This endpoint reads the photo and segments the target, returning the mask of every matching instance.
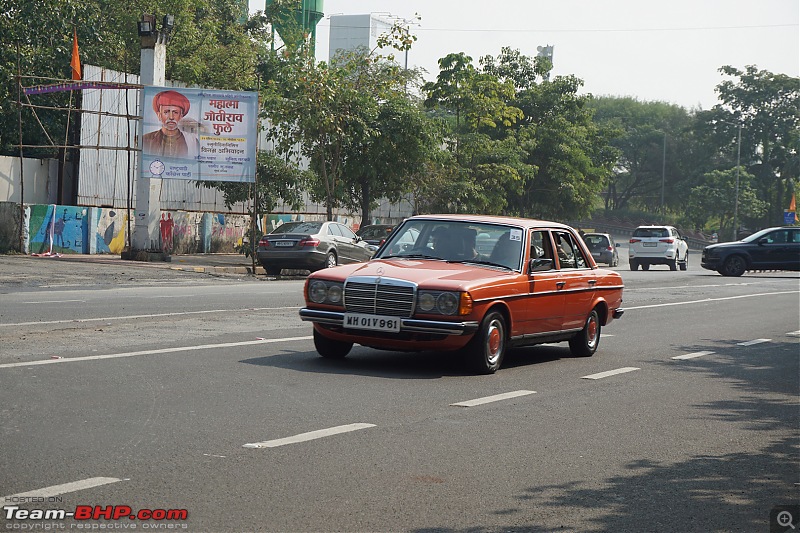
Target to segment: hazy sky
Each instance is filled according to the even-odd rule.
[[[418,38],[408,56],[409,67],[420,66],[429,71],[425,78],[433,81],[438,73],[438,59],[450,53],[463,52],[472,57],[476,66],[483,55],[497,56],[504,45],[530,56],[537,55],[537,46],[554,45],[554,75],[574,75],[584,81],[583,91],[599,95],[630,96],[645,101],[658,100],[693,108],[708,109],[718,102],[713,88],[724,79],[717,69],[725,64],[741,68],[755,64],[759,69],[795,76],[800,75],[800,1],[792,0],[672,0],[659,2],[651,0],[461,0],[324,0],[326,18],[317,26],[317,58],[328,60],[329,14],[389,13],[402,18],[411,18],[418,12],[422,21],[412,29]],[[264,8],[263,0],[250,0],[251,11]]]

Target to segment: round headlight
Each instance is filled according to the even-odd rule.
[[[328,294],[327,296],[329,301],[333,303],[337,303],[341,302],[342,298],[342,287],[338,285],[332,285],[328,290]]]
[[[322,303],[325,299],[328,291],[327,286],[323,281],[313,281],[309,287],[309,297],[313,302],[318,303]]]
[[[436,303],[436,299],[432,294],[428,293],[422,293],[419,298],[419,309],[424,312],[428,312],[434,309]]]
[[[440,295],[437,300],[437,307],[440,313],[444,315],[452,315],[456,313],[458,309],[459,300],[457,296],[453,293],[445,292]]]

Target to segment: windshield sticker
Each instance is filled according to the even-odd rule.
[[[514,229],[510,231],[510,241],[521,241],[522,239],[522,230],[516,229]]]

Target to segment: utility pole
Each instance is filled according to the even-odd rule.
[[[662,164],[662,173],[661,196],[661,214],[663,219],[665,211],[664,210],[664,203],[665,181],[665,174],[666,152],[666,144],[667,136],[666,132],[662,132],[663,134],[663,141]]]
[[[738,241],[738,205],[739,193],[740,171],[741,136],[742,128],[742,123],[739,121],[738,126],[737,159],[736,168],[735,195],[733,230],[733,241]]]

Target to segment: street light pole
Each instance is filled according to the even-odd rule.
[[[736,171],[735,192],[734,214],[733,229],[733,241],[738,241],[738,202],[739,192],[740,170],[741,137],[742,123],[739,121],[738,128],[737,155]]]
[[[667,136],[666,132],[662,132],[664,136],[663,143],[662,166],[662,173],[661,196],[661,211],[662,219],[664,216],[664,199],[665,177],[665,173],[666,151],[666,142]]]

